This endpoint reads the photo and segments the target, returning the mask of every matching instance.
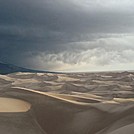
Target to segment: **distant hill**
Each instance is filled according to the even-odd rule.
[[[46,71],[34,70],[21,67],[19,67],[15,65],[5,63],[1,63],[0,61],[0,74],[4,74],[2,75],[7,74],[18,72],[33,72],[46,73],[50,71]]]

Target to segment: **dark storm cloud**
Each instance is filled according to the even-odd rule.
[[[38,61],[33,61],[33,59],[41,60],[42,66],[50,60],[50,62],[54,60],[58,61],[58,62],[74,64],[81,62],[83,60],[88,61],[84,59],[76,59],[83,55],[83,51],[88,50],[95,50],[99,48],[106,50],[108,48],[112,49],[113,44],[118,44],[114,35],[118,38],[123,34],[133,34],[134,28],[134,11],[132,6],[133,2],[125,0],[124,4],[119,0],[107,3],[106,0],[99,1],[95,0],[94,2],[90,0],[26,0],[1,0],[0,3],[0,60],[26,66],[32,67],[36,67],[36,62]],[[112,37],[114,41],[111,41],[110,47],[108,47],[106,38],[110,38]],[[44,65],[44,68],[49,69],[56,67],[49,67],[52,65]],[[121,45],[118,50],[124,50],[124,45]],[[105,38],[103,41],[100,41],[101,38]],[[29,60],[34,62],[30,64]],[[129,45],[125,44],[125,48]],[[62,54],[63,58],[59,58]],[[78,53],[82,54],[78,56]],[[88,55],[87,58],[91,56]],[[47,57],[47,59],[42,57]]]

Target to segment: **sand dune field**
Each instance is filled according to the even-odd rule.
[[[27,73],[20,73],[5,75],[0,75],[0,132],[3,134],[133,134],[134,130],[134,72],[108,72],[106,73],[71,73],[67,74]]]

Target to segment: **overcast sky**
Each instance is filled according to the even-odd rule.
[[[45,70],[60,71],[87,71],[130,70],[134,69],[134,1],[130,0],[0,0],[0,61],[6,62],[29,68]]]

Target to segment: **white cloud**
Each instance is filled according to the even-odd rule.
[[[70,0],[76,5],[83,6],[88,8],[91,7],[89,8],[94,9],[98,8],[98,9],[102,8],[106,8],[108,11],[108,7],[110,9],[117,9],[118,7],[118,10],[122,10],[124,7],[124,9],[128,9],[129,6],[129,8],[131,7],[132,9],[134,2],[134,1],[130,0]]]
[[[133,36],[131,35],[128,35],[124,36],[120,36],[116,38],[114,37],[104,38],[98,39],[94,41],[83,42],[79,42],[68,44],[69,49],[55,53],[50,53],[42,52],[29,59],[28,58],[28,62],[32,67],[39,68],[43,70],[63,71],[82,71],[109,70],[120,70],[124,69],[128,70],[133,69],[134,65],[134,49],[133,42],[134,44]],[[73,45],[74,43],[74,49],[74,50],[69,47]],[[80,46],[84,48],[85,49],[81,49]],[[77,47],[80,49],[75,49]],[[91,46],[92,43],[92,48]]]

